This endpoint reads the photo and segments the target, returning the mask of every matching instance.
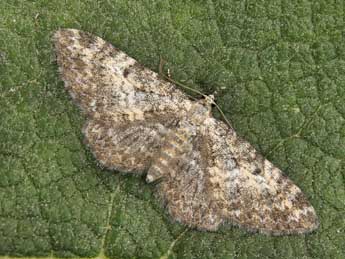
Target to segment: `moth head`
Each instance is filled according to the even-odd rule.
[[[213,106],[211,105],[215,103],[215,99],[214,95],[205,95],[204,97],[204,101],[206,105]]]
[[[215,105],[215,99],[214,95],[204,95],[204,99],[200,100],[200,102],[208,109],[210,114],[211,114],[212,107]]]

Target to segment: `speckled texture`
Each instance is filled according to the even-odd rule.
[[[136,61],[100,38],[88,33],[73,29],[64,29],[56,32],[53,38],[55,45],[60,72],[65,85],[73,99],[80,107],[88,119],[83,131],[88,145],[96,158],[103,167],[133,173],[147,173],[146,182],[156,182],[156,193],[173,219],[193,228],[203,230],[216,231],[224,223],[236,224],[249,230],[276,235],[303,233],[312,231],[318,227],[318,220],[314,210],[300,189],[277,168],[259,154],[249,143],[237,136],[234,130],[212,116],[210,103],[206,100],[192,101],[173,85],[159,78],[158,74],[142,66]]]
[[[202,1],[110,0],[104,1],[52,0],[20,1],[4,0],[0,2],[0,52],[4,54],[0,63],[0,252],[3,257],[96,258],[122,259],[131,258],[174,259],[245,258],[286,259],[345,258],[345,126],[345,78],[344,1],[311,0],[295,1],[236,1],[232,0]],[[186,226],[171,221],[154,196],[153,185],[145,183],[144,175],[122,174],[102,169],[83,142],[82,128],[85,120],[65,89],[58,73],[51,36],[60,28],[77,28],[102,37],[153,71],[158,71],[160,56],[166,61],[165,74],[169,68],[172,79],[199,90],[206,94],[214,94],[217,102],[231,122],[238,135],[242,136],[300,187],[316,211],[320,224],[318,230],[305,235],[273,236],[248,233],[244,228],[225,226],[214,232],[190,230],[178,239]]]

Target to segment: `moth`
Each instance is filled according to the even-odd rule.
[[[87,119],[83,132],[86,142],[94,156],[100,164],[108,169],[134,174],[146,174],[146,182],[154,184],[155,194],[162,203],[173,220],[199,230],[216,231],[222,225],[226,223],[239,226],[251,231],[275,235],[307,233],[317,228],[319,223],[314,209],[300,189],[276,167],[262,156],[247,142],[238,136],[234,130],[223,122],[214,118],[211,109],[212,101],[211,97],[195,101],[191,100],[173,84],[163,79],[156,73],[142,66],[135,60],[99,37],[76,29],[60,29],[53,36],[59,71],[66,88]]]

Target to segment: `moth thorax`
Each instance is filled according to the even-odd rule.
[[[204,122],[203,121],[211,116],[211,104],[204,99],[193,104],[193,105],[190,110],[190,113],[188,117],[193,118],[193,121],[200,123]]]

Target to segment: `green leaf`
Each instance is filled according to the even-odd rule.
[[[134,1],[118,0],[96,1],[81,1],[39,0],[35,1],[1,0],[0,5],[0,252],[1,257],[35,257],[168,258],[345,258],[345,101],[345,78],[344,1],[314,1],[182,1],[152,0]],[[61,27],[77,28],[99,35],[152,69],[158,71],[159,56],[163,56],[174,79],[209,94],[216,92],[217,101],[233,124],[234,128],[288,175],[306,194],[315,208],[321,222],[320,228],[312,234],[296,236],[274,237],[249,233],[235,227],[224,228],[215,233],[184,231],[184,227],[171,221],[154,197],[151,186],[145,184],[143,179],[102,170],[83,143],[81,131],[84,119],[65,91],[58,75],[51,42],[52,32]]]

